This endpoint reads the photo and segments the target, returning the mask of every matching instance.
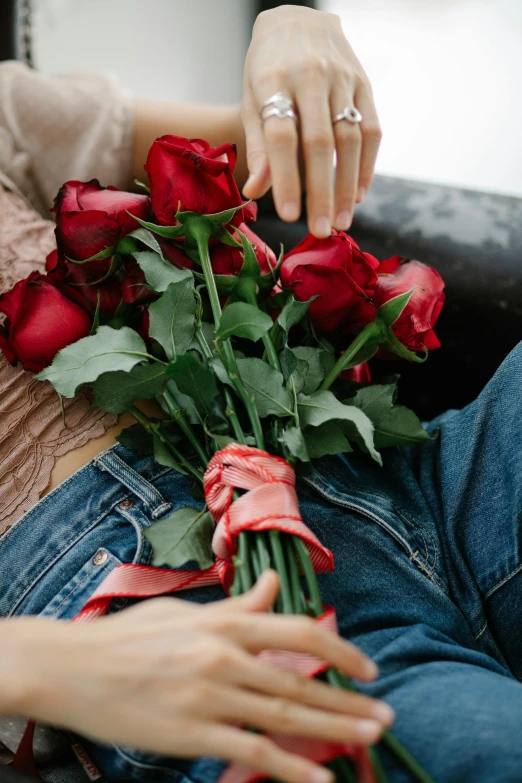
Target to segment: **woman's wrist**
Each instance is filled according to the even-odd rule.
[[[42,659],[59,652],[62,624],[48,618],[25,617],[0,620],[0,715],[11,715],[30,716],[35,714],[39,705],[45,701],[47,692],[53,692],[53,684],[42,670]]]

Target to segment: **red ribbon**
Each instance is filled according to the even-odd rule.
[[[190,588],[222,584],[227,593],[235,576],[232,558],[237,552],[236,539],[242,531],[277,530],[300,537],[306,544],[316,573],[333,570],[333,556],[302,521],[295,489],[295,471],[286,461],[258,449],[233,443],[217,452],[210,461],[204,476],[204,486],[206,502],[217,523],[212,543],[216,563],[207,570],[172,570],[129,564],[117,566],[99,586],[73,621],[85,623],[105,614],[114,598],[121,597],[146,598],[167,594]],[[341,754],[350,757],[356,766],[359,783],[375,783],[375,777],[365,748],[283,735],[269,735],[274,742],[284,749],[320,763],[326,763]],[[264,651],[260,656],[277,667],[313,678],[328,667],[325,663],[306,654],[283,651]],[[264,776],[241,765],[231,764],[220,779],[220,783],[252,783]],[[27,746],[32,746],[33,724],[29,725],[13,762],[15,768],[34,773],[34,757],[28,758]],[[330,606],[316,621],[336,631],[335,612]],[[244,489],[246,493],[233,502],[233,489]]]

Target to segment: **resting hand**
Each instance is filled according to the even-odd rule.
[[[10,674],[2,689],[22,693],[9,704],[16,712],[105,741],[171,756],[216,756],[225,760],[241,762],[289,783],[328,783],[331,773],[303,758],[282,751],[266,737],[236,728],[239,723],[268,732],[282,732],[344,742],[374,743],[393,718],[389,706],[364,696],[332,689],[325,684],[280,671],[260,662],[255,656],[262,649],[284,649],[306,652],[322,658],[349,676],[368,681],[375,676],[375,666],[353,646],[306,618],[266,614],[279,590],[275,572],[268,572],[247,595],[204,606],[168,597],[152,600],[86,625],[73,625],[45,618],[23,618],[4,621],[5,636],[10,643],[1,650],[0,670]]]
[[[258,199],[272,186],[276,209],[283,220],[294,222],[300,215],[301,191],[298,161],[299,142],[304,156],[309,230],[318,237],[328,237],[332,227],[343,231],[350,227],[355,201],[362,201],[370,185],[381,136],[380,128],[369,81],[343,33],[339,18],[334,14],[293,6],[283,6],[258,15],[246,60],[243,85],[242,116],[246,136],[248,165],[250,176],[243,190],[247,198]],[[264,102],[277,92],[283,92],[296,106],[299,119],[298,127],[293,119],[272,117],[262,124],[259,111]],[[332,119],[348,106],[357,108],[362,116],[361,124],[352,124],[345,119],[332,125]],[[332,175],[334,148],[337,155],[335,186]]]

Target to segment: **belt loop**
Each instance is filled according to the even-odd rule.
[[[108,472],[143,501],[145,505],[151,509],[151,518],[156,519],[172,509],[172,504],[166,500],[153,484],[146,479],[136,470],[125,462],[111,447],[96,457],[93,463],[101,469]]]

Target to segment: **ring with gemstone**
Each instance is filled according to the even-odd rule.
[[[348,107],[348,106],[343,109],[343,111],[334,117],[332,121],[332,125],[340,121],[345,120],[353,124],[359,124],[362,120],[362,116],[360,112],[354,107]]]

